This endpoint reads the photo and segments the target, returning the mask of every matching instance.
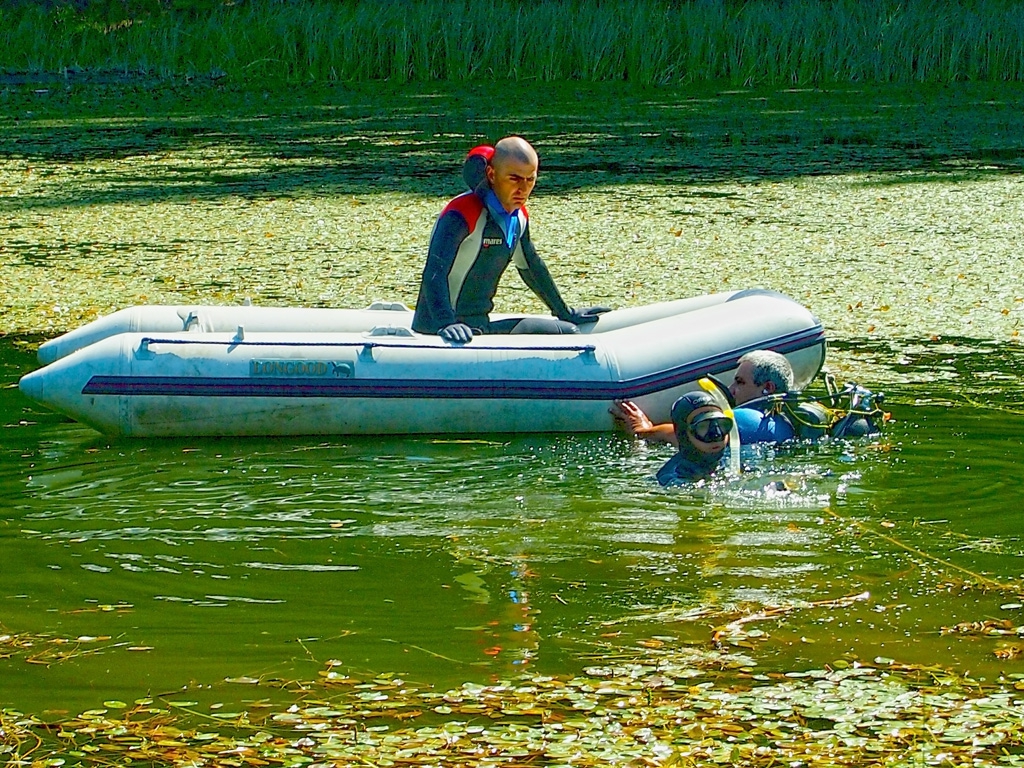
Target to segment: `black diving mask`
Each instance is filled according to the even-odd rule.
[[[712,443],[723,441],[733,428],[733,420],[723,414],[707,413],[699,416],[690,424],[689,430],[699,442]]]

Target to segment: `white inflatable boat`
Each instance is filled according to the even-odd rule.
[[[477,336],[467,345],[450,345],[438,337],[410,331],[412,312],[398,304],[351,310],[254,307],[133,307],[100,319],[41,346],[38,357],[47,365],[21,378],[20,389],[29,398],[111,436],[189,436],[437,433],[446,434],[608,431],[614,427],[607,407],[615,399],[635,399],[655,420],[667,421],[672,402],[709,373],[728,378],[744,352],[767,348],[785,354],[793,365],[798,389],[811,381],[824,362],[825,338],[821,324],[806,308],[779,293],[757,289],[696,297],[609,312],[574,336],[524,335]]]

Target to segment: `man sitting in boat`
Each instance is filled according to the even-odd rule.
[[[729,388],[730,397],[736,405],[733,414],[742,445],[764,442],[782,442],[795,436],[793,425],[784,414],[775,410],[779,395],[787,393],[793,387],[794,375],[790,363],[783,355],[769,350],[755,350],[740,357],[733,381]],[[611,410],[612,415],[634,436],[651,441],[677,444],[677,431],[672,423],[654,424],[642,409],[631,401],[616,401]]]
[[[544,262],[540,259],[530,237],[528,216],[525,206],[538,178],[539,159],[533,147],[521,137],[511,136],[499,140],[494,147],[478,147],[470,151],[462,174],[471,190],[455,198],[444,208],[433,229],[412,325],[414,331],[439,335],[448,343],[468,343],[475,333],[578,333],[578,324],[593,323],[606,308],[576,310],[565,304]],[[500,278],[510,262],[514,262],[523,280],[550,309],[554,318],[509,318],[491,322],[489,317]]]
[[[729,434],[733,425],[732,419],[724,413],[713,396],[704,392],[690,392],[679,398],[673,405],[671,412],[674,441],[678,448],[678,453],[659,469],[655,477],[661,485],[670,485],[707,478],[716,471],[729,444]]]

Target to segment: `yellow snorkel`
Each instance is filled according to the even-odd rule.
[[[730,431],[730,451],[729,470],[730,474],[741,475],[740,450],[741,444],[736,420],[728,396],[723,390],[723,385],[713,379],[705,377],[698,380],[698,384],[701,388],[713,397],[725,415],[732,419],[732,427]]]

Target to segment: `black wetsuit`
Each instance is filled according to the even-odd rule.
[[[687,452],[681,451],[666,462],[656,473],[656,478],[662,486],[693,482],[710,477],[720,465],[722,453],[708,455],[695,452]]]
[[[439,217],[433,230],[412,326],[416,332],[433,333],[450,324],[460,322],[484,333],[510,333],[520,322],[519,318],[492,322],[489,317],[499,282],[508,265],[514,262],[523,280],[557,317],[564,321],[571,317],[571,311],[560,295],[546,266],[537,254],[530,238],[527,213],[524,207],[510,215],[501,210],[495,199],[487,202],[477,192],[467,192],[449,202]],[[577,330],[574,324],[552,320],[531,323],[530,332],[571,333]]]

